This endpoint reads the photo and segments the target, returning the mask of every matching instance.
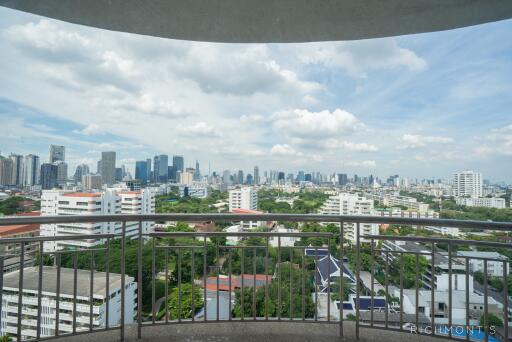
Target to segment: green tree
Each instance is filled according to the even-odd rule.
[[[197,286],[194,289],[194,296],[192,296],[192,288],[191,284],[186,283],[181,285],[181,309],[180,311],[179,298],[179,288],[175,287],[170,291],[169,296],[167,303],[168,307],[169,319],[176,319],[180,318],[185,319],[190,318],[194,315],[201,309],[203,305],[203,301],[201,289]],[[162,319],[165,315],[165,307],[157,314],[157,319]],[[194,312],[192,309],[192,298],[194,298]]]
[[[501,327],[503,326],[503,322],[499,317],[492,313],[488,313],[487,316],[487,324],[488,326]],[[480,325],[486,329],[485,324],[485,315],[482,315],[480,319]]]

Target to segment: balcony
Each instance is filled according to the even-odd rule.
[[[491,313],[505,322],[509,321],[507,286],[503,287],[503,302],[491,298],[487,264],[497,260],[466,256],[456,256],[455,251],[460,246],[511,249],[511,244],[417,236],[366,235],[363,224],[397,224],[489,229],[510,231],[512,223],[390,217],[275,214],[151,214],[147,215],[104,215],[0,218],[0,225],[36,223],[85,223],[116,222],[122,225],[120,233],[2,239],[0,244],[43,244],[48,241],[104,240],[106,244],[88,248],[44,252],[44,265],[38,262],[41,256],[36,254],[34,267],[1,276],[1,282],[9,303],[6,333],[21,341],[28,335],[36,339],[57,339],[77,341],[96,339],[107,341],[132,340],[162,341],[171,339],[196,340],[274,339],[279,340],[377,340],[407,339],[414,333],[415,338],[465,338],[465,325],[475,329],[483,322],[479,335],[470,335],[471,340],[508,341],[508,330],[493,326],[486,320]],[[198,233],[194,232],[142,232],[143,221],[203,221],[226,222],[241,221],[319,222],[336,225],[336,232],[278,232],[259,231]],[[437,283],[422,287],[420,279],[430,272],[439,272],[434,265],[420,262],[423,257],[427,260],[441,246],[446,249],[449,282],[442,293]],[[484,270],[482,295],[473,290],[470,259],[482,260]],[[381,244],[387,241],[415,242],[426,246],[427,251],[382,249]],[[463,259],[465,267],[465,288],[453,281],[453,266]],[[15,302],[35,305],[30,314],[31,332],[24,332],[26,309],[18,310]],[[127,229],[134,222],[139,225],[134,240],[128,238]],[[482,301],[481,319],[475,316],[472,307],[476,301]],[[50,329],[41,317],[51,320],[56,326]],[[239,244],[226,244],[226,239],[236,237]],[[50,330],[59,332],[58,336],[42,335]],[[416,260],[411,278],[410,260]],[[502,281],[507,284],[508,273],[504,271]],[[56,299],[47,309],[48,297]],[[64,318],[70,325],[57,326]],[[345,239],[355,233],[353,242]],[[347,224],[355,224],[355,229],[348,229]],[[1,264],[12,255],[0,258]],[[501,260],[506,271],[508,261]],[[15,256],[24,259],[25,252]],[[112,271],[119,266],[119,274]],[[295,245],[286,243],[291,238]],[[13,323],[18,327],[14,334]]]

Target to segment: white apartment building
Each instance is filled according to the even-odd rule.
[[[128,191],[121,189],[109,189],[99,192],[72,192],[60,190],[46,190],[41,193],[41,216],[62,215],[74,215],[149,214],[155,212],[155,193],[149,189],[145,189],[138,191]],[[98,222],[96,223],[73,223],[51,224],[42,224],[40,235],[45,236],[84,235],[105,234],[120,234],[122,230],[121,222]],[[105,239],[95,239],[81,240],[77,237],[77,240],[57,241],[44,241],[44,251],[50,252],[67,248],[90,248],[105,243]],[[134,238],[138,228],[138,222],[128,222],[126,228],[127,235]],[[143,222],[143,233],[153,232],[154,228],[154,222]]]
[[[455,197],[482,197],[482,174],[478,172],[470,171],[462,171],[454,174],[453,193]]]
[[[299,237],[285,236],[279,238],[275,236],[273,236],[269,238],[269,244],[273,247],[278,247],[280,242],[280,247],[291,247],[295,246],[295,243],[301,239]],[[299,231],[295,229],[288,228],[282,227],[284,226],[280,226],[275,229],[271,232],[280,233],[298,233]]]
[[[258,197],[256,189],[252,187],[243,187],[238,189],[229,190],[229,211],[231,212],[235,209],[240,209],[257,210],[258,202]]]
[[[190,185],[193,183],[194,179],[194,174],[191,172],[189,172],[185,171],[180,174],[180,180],[179,178],[180,184],[188,185]]]
[[[327,215],[374,215],[374,204],[372,199],[368,199],[357,194],[345,193],[341,193],[330,197],[323,205],[320,210],[320,214]],[[360,228],[361,242],[369,242],[369,239],[362,238],[365,235],[379,235],[379,228],[377,224],[360,223]],[[354,243],[356,243],[357,225],[356,223],[344,223],[344,237]]]
[[[93,272],[93,307],[92,314],[93,330],[106,326],[106,302],[109,302],[108,315],[109,326],[119,325],[121,318],[121,274],[109,273],[109,294],[107,299],[105,282],[107,273],[101,272]],[[22,297],[22,340],[32,339],[37,337],[38,287],[38,267],[29,267],[24,269]],[[41,338],[55,336],[56,330],[56,299],[57,267],[44,266],[43,271],[43,276],[41,304],[41,327],[40,334]],[[17,334],[19,286],[19,270],[10,273],[4,274],[1,312],[2,318],[0,332],[1,336]],[[73,332],[73,300],[74,270],[69,268],[61,268],[60,282],[59,319],[58,334],[68,334]],[[89,330],[90,324],[90,270],[77,270],[77,285],[76,328],[77,332]],[[132,277],[125,276],[125,324],[133,324],[136,313],[136,297],[137,285]]]
[[[484,268],[484,259],[494,259],[492,260],[487,260],[487,271],[489,276],[503,277],[504,263],[505,263],[507,268],[505,273],[509,274],[510,269],[507,257],[497,252],[470,251],[459,251],[456,255],[464,257],[469,257],[469,268],[471,272],[477,272],[475,271],[483,272]],[[471,259],[473,258],[480,258],[478,259]]]
[[[476,198],[456,197],[456,204],[459,205],[474,207],[483,207],[503,209],[506,208],[506,203],[504,198],[500,198],[492,197],[488,198],[486,197]]]
[[[208,197],[208,187],[205,185],[201,185],[195,184],[193,185],[183,185],[179,187],[180,195],[182,197],[190,197],[203,199]]]
[[[397,194],[399,193],[394,194],[386,193],[366,193],[364,196],[370,199],[376,200],[383,204],[383,205],[391,207],[396,206],[403,206],[417,211],[421,215],[426,215],[429,211],[429,205],[425,203],[418,202],[416,198],[411,197],[407,196],[401,196]]]
[[[151,214],[155,213],[155,192],[149,189],[142,189],[137,191],[120,191],[116,193],[120,197],[121,203],[121,214]],[[126,233],[128,237],[137,237],[139,222],[127,222],[126,227]],[[142,221],[142,233],[145,234],[154,232],[154,222],[148,221]],[[120,227],[115,230],[115,234],[122,234],[122,228]]]

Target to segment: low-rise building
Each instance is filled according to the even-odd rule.
[[[508,275],[510,270],[509,265],[509,258],[497,252],[473,251],[459,251],[456,255],[463,257],[467,257],[469,262],[469,266],[470,272],[484,272],[484,262],[487,262],[487,272],[489,276],[503,277],[504,265],[506,268],[506,272]]]
[[[60,268],[59,315],[58,330],[59,334],[68,334],[73,332],[73,316],[76,315],[76,332],[89,330],[91,303],[93,313],[92,320],[94,329],[106,327],[106,319],[107,301],[109,302],[108,315],[109,325],[113,326],[120,323],[121,317],[121,274],[109,273],[109,290],[107,295],[106,286],[106,272],[93,272],[93,298],[90,297],[90,270],[77,270],[76,312],[73,312],[74,286],[74,270],[69,268]],[[18,297],[22,296],[23,307],[21,311],[23,324],[22,331],[22,340],[34,339],[37,335],[38,291],[39,276],[38,267],[28,267],[23,269],[23,278],[22,293],[19,292],[19,270],[4,275],[2,293],[3,304],[1,309],[2,320],[0,330],[1,336],[17,334],[18,320]],[[44,266],[42,274],[41,321],[41,328],[40,333],[42,338],[56,335],[57,279],[57,267]],[[134,317],[136,313],[136,297],[137,285],[132,277],[125,276],[125,324],[134,323]]]
[[[459,205],[473,207],[483,207],[503,209],[506,208],[506,202],[504,198],[490,197],[456,197],[456,204]]]

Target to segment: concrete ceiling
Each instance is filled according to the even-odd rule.
[[[443,30],[512,18],[512,0],[0,0],[0,5],[64,21],[106,29],[168,38],[199,41],[252,43],[273,42],[302,42],[364,39]]]

